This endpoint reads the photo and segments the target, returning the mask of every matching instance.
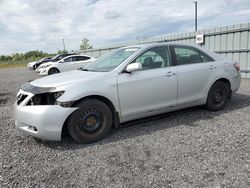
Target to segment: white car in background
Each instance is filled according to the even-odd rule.
[[[85,67],[96,60],[95,58],[90,56],[84,55],[71,55],[66,57],[56,62],[50,62],[42,64],[36,71],[41,75],[43,76],[46,75],[56,74],[57,73],[69,71],[76,70],[80,68],[84,68]]]
[[[33,71],[34,69],[35,64],[36,66],[37,61],[34,61],[27,64],[27,66],[28,70]]]

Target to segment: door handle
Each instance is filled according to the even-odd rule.
[[[173,72],[167,72],[165,75],[165,76],[170,77],[175,75],[175,73]]]
[[[209,69],[216,69],[216,66],[212,65],[211,66],[210,64]]]

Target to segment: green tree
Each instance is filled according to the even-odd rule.
[[[85,38],[82,40],[82,42],[80,46],[80,50],[83,50],[92,49],[92,45],[90,44],[89,43],[89,39]]]
[[[0,55],[0,63],[11,62],[11,63],[26,62],[38,60],[45,57],[53,55],[54,54],[43,53],[45,52],[39,51],[28,51],[30,52],[22,53],[15,53],[10,56],[6,55],[7,56],[3,55]]]
[[[12,61],[23,61],[24,59],[24,58],[23,54],[15,53],[16,54],[12,54]]]

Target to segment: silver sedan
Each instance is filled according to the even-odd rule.
[[[193,106],[204,105],[210,110],[221,110],[226,104],[228,100],[239,88],[241,79],[240,72],[240,67],[238,63],[197,46],[171,43],[156,43],[152,44],[138,45],[125,47],[115,50],[110,53],[105,55],[86,68],[65,73],[61,73],[32,81],[23,85],[17,95],[17,100],[14,106],[16,127],[21,130],[36,137],[47,140],[60,140],[63,130],[68,131],[72,138],[81,143],[88,143],[96,141],[107,135],[112,126],[117,128],[121,123],[162,113],[173,111]]]

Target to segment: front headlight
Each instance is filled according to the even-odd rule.
[[[52,65],[45,65],[41,67],[43,69],[48,67]]]

